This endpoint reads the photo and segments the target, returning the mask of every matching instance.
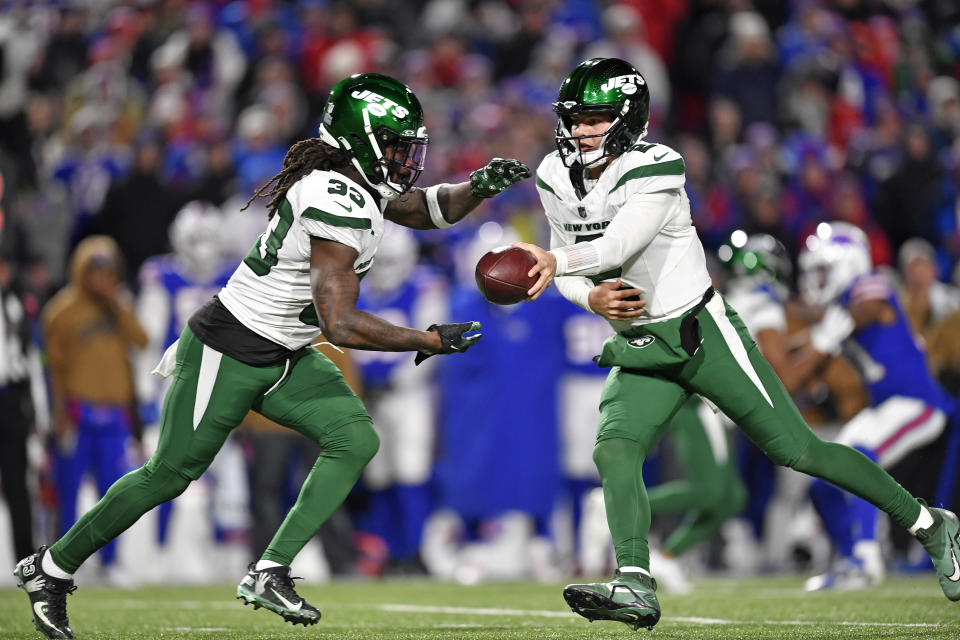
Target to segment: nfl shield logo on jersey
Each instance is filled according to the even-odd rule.
[[[627,344],[632,347],[637,348],[643,348],[648,346],[654,342],[655,338],[653,335],[644,335],[634,339],[628,340]]]

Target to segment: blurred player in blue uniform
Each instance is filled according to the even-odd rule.
[[[819,359],[842,353],[857,367],[869,392],[871,404],[843,427],[837,440],[860,451],[887,469],[911,452],[933,441],[941,434],[955,410],[955,401],[935,382],[898,301],[891,281],[872,267],[868,239],[860,229],[844,222],[822,223],[802,250],[799,259],[801,269],[800,288],[807,302],[825,307],[822,320],[810,330],[810,347],[806,359]],[[814,479],[810,494],[840,558],[831,571],[807,580],[806,590],[864,588],[884,578],[884,564],[876,537],[877,508],[823,480]]]
[[[430,483],[433,467],[436,420],[435,388],[432,384],[436,359],[416,366],[406,353],[358,350],[352,353],[362,375],[365,401],[383,445],[364,470],[364,483],[370,492],[368,509],[359,519],[357,528],[379,535],[387,542],[394,570],[409,572],[423,572],[419,554],[422,529],[433,505]],[[419,246],[413,231],[388,222],[378,251],[376,263],[364,280],[357,307],[402,326],[425,326],[447,316],[447,286],[435,271],[419,263]]]
[[[222,240],[223,220],[220,211],[210,203],[195,201],[187,204],[178,212],[170,229],[170,242],[173,252],[149,258],[140,269],[137,315],[149,338],[149,344],[142,354],[138,369],[138,386],[143,405],[141,412],[147,427],[158,427],[159,407],[170,381],[160,381],[149,373],[166,349],[177,339],[190,316],[226,283],[233,271],[232,265],[225,263]],[[214,532],[218,540],[235,537],[244,531],[247,523],[247,483],[241,450],[230,437],[211,466],[211,473],[224,481],[214,483],[212,500]],[[157,540],[160,547],[167,544],[173,501],[158,506]],[[147,434],[151,452],[158,436],[158,428],[148,428]]]
[[[489,221],[479,227],[474,238],[455,250],[457,278],[450,293],[450,315],[469,313],[485,327],[484,347],[457,363],[443,362],[439,375],[441,412],[437,468],[438,504],[447,520],[443,527],[434,526],[439,518],[431,517],[424,540],[425,561],[432,574],[465,582],[489,579],[519,579],[531,576],[547,577],[557,572],[550,535],[550,522],[561,486],[557,386],[565,359],[559,345],[568,302],[553,294],[540,305],[520,304],[500,306],[489,303],[478,290],[474,278],[475,265],[485,252],[517,238],[514,230]],[[448,545],[446,557],[437,552],[451,537],[460,537]],[[455,394],[455,389],[469,388],[469,394]]]

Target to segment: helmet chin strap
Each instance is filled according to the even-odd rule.
[[[352,156],[351,162],[361,175],[366,183],[378,193],[383,200],[392,201],[396,199],[400,196],[400,191],[390,186],[389,182],[385,177],[381,181],[376,183],[371,181],[370,177],[364,172],[355,156]]]
[[[348,141],[344,137],[336,138],[321,124],[319,128],[320,137],[325,142],[338,149],[342,149],[350,152],[351,163],[361,175],[366,183],[377,192],[379,196],[388,201],[392,201],[399,197],[400,191],[389,186],[386,176],[381,182],[373,183],[363,169],[360,164]]]

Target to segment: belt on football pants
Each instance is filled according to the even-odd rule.
[[[708,304],[715,294],[715,290],[712,286],[707,289],[699,302],[682,318],[679,332],[680,334],[681,346],[688,355],[692,357],[696,352],[702,341],[699,322],[697,316],[702,309]]]

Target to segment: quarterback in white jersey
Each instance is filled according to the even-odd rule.
[[[620,280],[622,284],[644,292],[645,313],[614,315],[610,320],[614,330],[621,331],[631,326],[678,316],[697,303],[710,283],[703,248],[692,224],[689,202],[684,187],[684,165],[679,153],[664,145],[639,143],[609,162],[597,178],[584,177],[580,186],[570,179],[571,171],[557,151],[549,154],[537,169],[536,182],[551,230],[551,245],[559,262],[557,285],[564,296],[588,310],[596,312],[587,300],[596,282]]]
[[[116,537],[149,509],[176,496],[203,473],[227,437],[251,409],[314,440],[322,452],[304,482],[299,496],[264,553],[237,586],[237,598],[273,612],[292,624],[318,623],[321,613],[296,593],[289,564],[342,502],[380,445],[366,409],[330,360],[308,345],[322,333],[329,342],[357,349],[417,352],[415,363],[433,355],[464,352],[479,339],[479,323],[433,324],[425,331],[398,326],[356,307],[360,280],[374,258],[386,218],[405,226],[423,229],[449,227],[483,202],[530,174],[518,160],[495,159],[472,174],[469,182],[418,189],[413,186],[422,170],[427,139],[420,102],[407,86],[382,74],[356,74],[334,85],[324,109],[318,137],[297,142],[285,156],[282,171],[254,195],[269,197],[270,224],[223,290],[193,315],[174,346],[164,355],[157,373],[175,376],[164,400],[158,449],[144,466],[118,480],[99,503],[51,547],[22,559],[15,570],[19,583],[29,595],[35,623],[48,637],[73,637],[66,616],[66,595],[75,589],[71,574],[100,546]]]
[[[731,418],[774,462],[824,479],[857,494],[882,509],[919,539],[937,564],[942,588],[949,599],[960,599],[960,585],[950,581],[953,538],[960,526],[953,513],[924,506],[881,469],[855,450],[819,439],[807,426],[783,385],[761,353],[735,310],[712,288],[703,249],[692,225],[688,200],[683,190],[683,159],[666,146],[643,143],[649,112],[649,91],[643,78],[628,62],[613,58],[595,58],[579,64],[562,83],[554,109],[559,117],[555,138],[557,149],[541,166],[536,179],[552,233],[552,250],[517,242],[537,260],[528,275],[538,278],[527,294],[533,301],[556,279],[563,296],[610,320],[617,333],[606,341],[596,363],[611,368],[600,401],[600,419],[593,456],[602,480],[608,523],[614,543],[618,569],[613,581],[568,585],[562,594],[573,611],[587,618],[620,621],[635,629],[654,626],[661,616],[651,572],[649,546],[650,505],[640,469],[678,409],[695,393],[707,399]]]

